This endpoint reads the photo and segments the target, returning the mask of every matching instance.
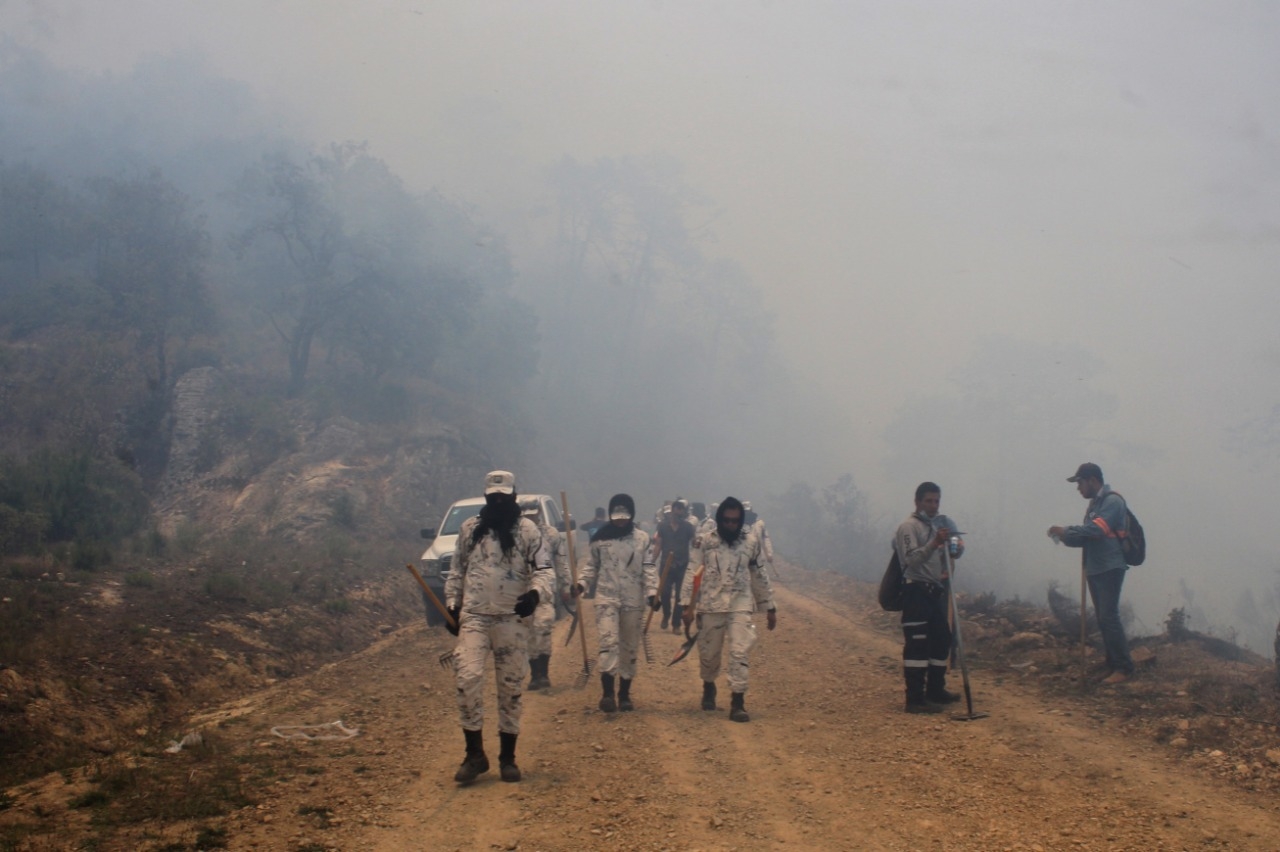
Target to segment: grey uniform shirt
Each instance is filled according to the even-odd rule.
[[[907,582],[926,582],[941,586],[946,568],[944,549],[933,545],[932,539],[938,529],[946,529],[953,534],[959,529],[947,515],[939,514],[932,519],[921,512],[915,512],[900,524],[895,535],[894,545]]]

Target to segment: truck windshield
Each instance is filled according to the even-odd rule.
[[[473,504],[471,505],[452,506],[441,528],[439,535],[457,535],[463,522],[467,519],[478,514],[484,504]]]

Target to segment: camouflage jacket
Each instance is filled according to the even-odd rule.
[[[651,554],[649,533],[635,527],[630,535],[623,538],[598,540],[591,542],[589,558],[581,568],[579,582],[589,590],[594,582],[596,602],[618,606],[623,609],[639,609],[645,607],[647,596],[658,594],[658,573]]]
[[[513,614],[516,598],[534,588],[542,599],[551,599],[555,581],[549,549],[535,523],[522,517],[515,532],[516,545],[511,554],[504,554],[497,536],[491,532],[476,543],[472,543],[473,531],[480,521],[477,516],[463,522],[457,538],[457,545],[451,571],[445,585],[445,605],[451,608],[457,607],[460,600],[464,612],[482,615]]]
[[[701,567],[702,576],[696,611],[701,612],[750,612],[760,609],[767,610],[775,607],[761,540],[752,529],[748,529],[732,544],[726,544],[712,526],[710,532],[700,531],[691,551],[690,561],[679,596],[680,605],[689,605],[695,576]]]
[[[540,526],[544,543],[548,545],[549,558],[554,569],[555,587],[553,591],[566,590],[572,585],[568,560],[568,543],[566,535],[545,523]]]

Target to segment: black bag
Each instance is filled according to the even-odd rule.
[[[895,547],[881,581],[878,596],[878,601],[883,610],[891,612],[900,612],[904,609],[905,586],[904,574]]]
[[[1144,564],[1146,553],[1146,541],[1144,529],[1139,521],[1126,504],[1126,520],[1124,533],[1119,536],[1119,540],[1126,564],[1130,566],[1138,566]]]
[[[1128,566],[1139,566],[1144,563],[1146,554],[1146,543],[1145,532],[1141,524],[1134,514],[1128,507],[1125,500],[1125,528],[1117,534],[1125,562]],[[1123,496],[1114,491],[1109,493],[1115,494],[1124,500]]]

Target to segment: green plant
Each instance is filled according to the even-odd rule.
[[[156,577],[149,571],[143,570],[126,574],[124,579],[125,585],[129,587],[151,589],[156,587]]]
[[[99,542],[77,539],[72,543],[71,556],[71,567],[76,571],[93,572],[112,563],[113,557],[111,550],[107,545]]]
[[[196,849],[203,849],[226,848],[228,839],[227,830],[220,828],[207,826],[200,829],[197,833],[195,840],[195,845]]]
[[[352,612],[352,604],[347,598],[337,598],[325,602],[323,607],[326,612],[336,615],[344,615]]]
[[[183,522],[176,528],[174,539],[174,546],[179,555],[190,556],[196,552],[204,536],[202,530],[197,524],[190,522]]]
[[[226,601],[241,601],[246,599],[245,581],[240,577],[226,572],[217,572],[207,577],[204,584],[205,592],[215,599]]]
[[[332,500],[332,520],[335,525],[349,529],[355,529],[357,523],[355,501],[348,492],[341,492]]]
[[[74,797],[68,802],[68,806],[74,809],[91,808],[105,806],[110,800],[109,796],[103,789],[94,789],[85,792]]]

